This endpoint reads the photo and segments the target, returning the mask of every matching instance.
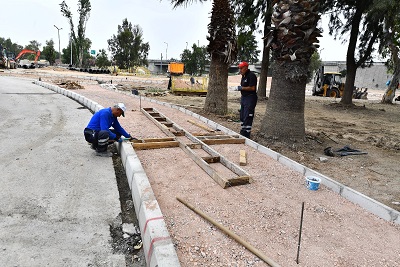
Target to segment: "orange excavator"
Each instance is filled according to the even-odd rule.
[[[35,51],[27,49],[23,49],[17,56],[15,59],[16,62],[21,56],[23,56],[25,54],[36,54],[36,56],[34,61],[35,67],[37,64],[37,62],[40,56],[40,51]]]

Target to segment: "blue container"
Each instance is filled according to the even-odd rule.
[[[309,190],[313,190],[314,191],[318,190],[321,180],[320,178],[316,177],[308,176],[310,177],[306,177],[306,185]]]

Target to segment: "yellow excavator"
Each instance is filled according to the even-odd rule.
[[[345,85],[342,81],[342,77],[341,73],[337,72],[324,72],[324,67],[322,66],[317,72],[314,79],[314,87],[313,85],[312,95],[315,96],[333,97],[338,98],[342,97]]]

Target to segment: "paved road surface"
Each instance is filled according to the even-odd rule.
[[[110,239],[109,224],[120,212],[119,197],[111,158],[96,157],[84,140],[82,132],[91,116],[90,111],[71,99],[35,85],[29,80],[0,76],[0,171],[0,267],[17,266],[124,266],[124,256],[112,255]]]

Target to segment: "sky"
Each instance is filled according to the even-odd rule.
[[[204,46],[208,44],[206,37],[208,33],[207,26],[210,21],[212,1],[208,1],[204,3],[193,3],[187,6],[174,9],[168,0],[91,0],[91,10],[86,29],[86,37],[92,41],[91,49],[97,52],[101,49],[108,51],[108,39],[117,34],[118,27],[125,18],[134,25],[139,25],[143,32],[143,41],[150,44],[149,59],[160,59],[162,53],[163,59],[170,58],[180,59],[180,55],[185,48],[190,48],[194,44]],[[0,37],[10,38],[12,42],[25,46],[32,40],[36,40],[44,46],[48,40],[52,39],[55,44],[55,48],[58,52],[58,31],[55,26],[59,27],[61,49],[68,47],[70,26],[67,18],[63,17],[60,10],[60,4],[63,0],[8,0],[2,4],[2,11],[7,10],[11,12],[2,12],[2,17],[0,25]],[[329,36],[325,29],[324,37],[320,38],[320,54],[323,61],[345,61],[347,46]],[[73,15],[73,21],[76,29],[78,22],[78,0],[65,0]],[[260,44],[258,49],[262,51],[262,35],[257,33],[256,38]],[[323,18],[321,26],[326,28],[327,20]]]

